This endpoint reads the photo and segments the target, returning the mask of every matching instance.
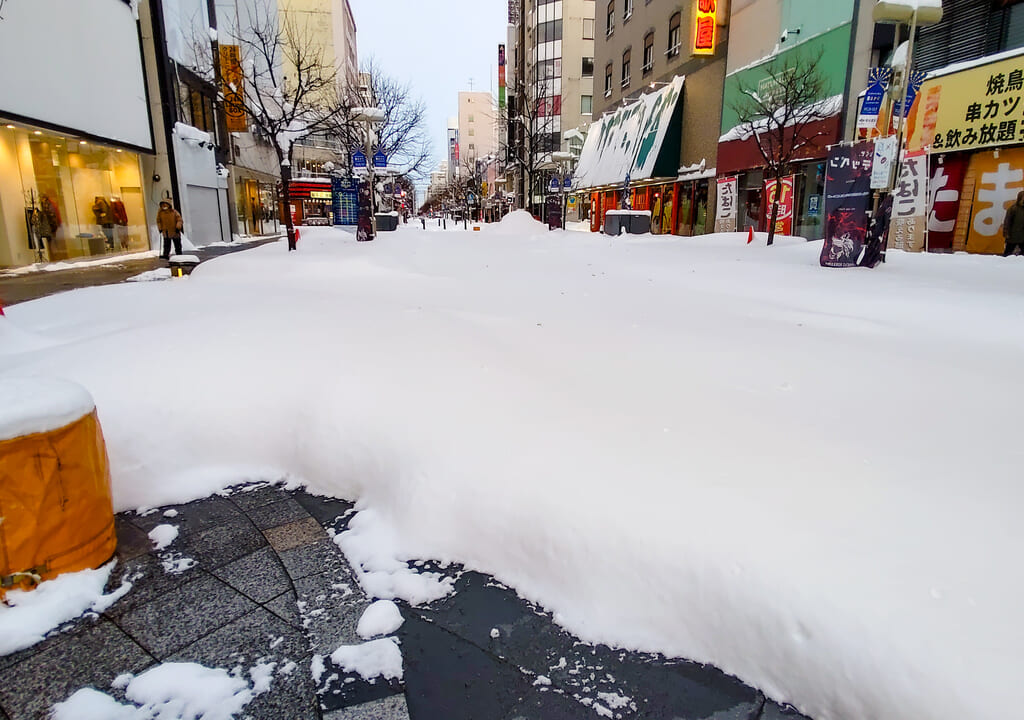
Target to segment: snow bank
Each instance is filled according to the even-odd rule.
[[[395,679],[401,680],[403,676],[402,657],[396,640],[392,638],[384,638],[357,645],[341,646],[331,654],[331,660],[345,672],[355,672],[367,681],[380,677],[390,680]]]
[[[485,226],[486,231],[508,235],[526,235],[543,232],[547,232],[547,225],[538,221],[527,211],[521,209],[513,211],[505,216],[497,223],[493,223]]]
[[[0,377],[0,442],[31,434],[47,432],[61,428],[91,413],[96,405],[87,390],[78,384],[57,378],[41,377]]]
[[[123,687],[125,697],[136,705],[123,704],[106,694],[91,688],[80,689],[65,701],[54,706],[51,712],[51,720],[135,720],[172,719],[230,720],[240,713],[253,698],[270,688],[270,676],[266,673],[273,670],[273,662],[249,670],[254,682],[252,689],[243,678],[219,668],[209,668],[193,663],[178,663],[170,662],[157,665],[136,676],[124,675],[115,680],[115,685]]]
[[[369,639],[377,636],[388,635],[396,631],[402,625],[404,621],[396,604],[389,600],[378,600],[367,607],[358,621],[357,630],[358,635],[364,639]]]
[[[42,348],[51,345],[52,341],[40,335],[25,331],[5,316],[0,316],[0,355],[18,353]]]
[[[0,356],[0,375],[64,375],[88,388],[102,412],[118,509],[174,504],[247,479],[290,479],[315,492],[357,500],[358,513],[337,540],[375,597],[427,597],[448,591],[442,579],[415,575],[408,560],[427,557],[484,570],[556,613],[559,622],[586,640],[710,662],[817,718],[997,718],[1024,702],[1019,560],[1024,548],[1021,420],[1024,386],[1016,380],[1024,363],[1024,259],[897,253],[875,271],[820,269],[820,241],[746,245],[744,234],[687,238],[559,233],[536,231],[489,236],[407,230],[359,245],[329,228],[305,228],[300,253],[274,243],[202,263],[187,283],[133,283],[59,294],[6,309],[13,322],[53,343],[45,349]]]
[[[133,585],[125,580],[116,591],[106,595],[102,592],[116,562],[111,562],[98,569],[63,574],[52,580],[41,582],[33,591],[9,590],[6,595],[6,604],[0,604],[0,655],[5,655],[31,646],[41,641],[50,631],[88,611],[103,612],[130,590]]]

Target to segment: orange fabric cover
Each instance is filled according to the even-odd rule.
[[[98,567],[112,557],[116,547],[109,466],[100,424],[95,408],[91,413],[59,429],[0,441],[0,596],[10,587],[32,587],[35,583],[31,577],[20,573],[36,574],[44,581],[62,573]]]

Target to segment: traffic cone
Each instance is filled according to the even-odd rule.
[[[752,226],[750,226],[748,234],[747,243],[747,244],[751,244],[753,242],[754,238],[754,231]]]

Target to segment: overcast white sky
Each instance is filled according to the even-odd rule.
[[[457,92],[470,89],[470,79],[476,91],[492,90],[497,95],[497,46],[505,41],[507,29],[507,0],[349,0],[357,27],[358,54],[361,62],[373,55],[389,75],[412,82],[414,94],[421,96],[427,104],[429,129],[434,151],[434,165],[444,159],[448,118],[457,115]]]

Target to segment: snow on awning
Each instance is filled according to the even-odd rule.
[[[651,178],[668,129],[669,123],[681,94],[684,78],[678,75],[665,87],[643,96],[634,102],[593,122],[587,135],[575,174],[573,188],[577,189],[622,183],[628,173],[632,181]]]

